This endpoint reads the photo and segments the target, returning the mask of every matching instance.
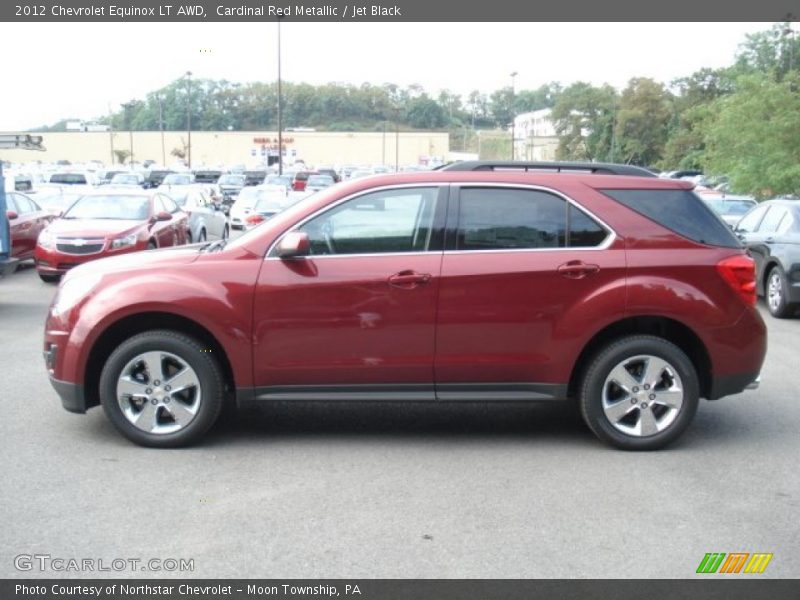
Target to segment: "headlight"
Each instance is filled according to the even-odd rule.
[[[125,237],[112,240],[111,245],[111,249],[114,250],[135,245],[137,238],[136,234],[131,234]]]
[[[53,301],[51,312],[53,316],[58,316],[72,309],[81,300],[88,295],[102,278],[100,274],[91,273],[86,275],[74,277],[66,277],[60,286],[57,294]]]
[[[54,238],[47,230],[43,230],[38,237],[37,244],[44,249],[52,249],[54,246]]]

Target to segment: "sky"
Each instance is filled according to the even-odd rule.
[[[465,96],[474,88],[486,93],[511,85],[511,73],[516,71],[515,89],[533,89],[549,81],[607,83],[621,89],[631,77],[649,77],[664,83],[702,68],[729,66],[746,34],[769,29],[771,23],[332,23],[284,22],[281,26],[283,81],[319,84],[332,82],[411,85],[416,83],[434,95],[444,88]],[[121,103],[144,96],[191,71],[194,77],[242,82],[273,81],[277,78],[277,23],[97,23],[0,23],[0,55],[4,57],[2,74],[6,83],[0,108],[0,131],[19,131],[69,118],[90,119],[120,108]]]

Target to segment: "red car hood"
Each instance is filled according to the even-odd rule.
[[[117,237],[142,227],[146,222],[131,220],[93,219],[59,219],[52,222],[47,229],[48,233],[58,236],[70,237],[99,238]]]
[[[92,273],[103,275],[108,273],[119,274],[139,270],[157,270],[161,267],[168,267],[194,262],[200,255],[200,245],[194,245],[136,252],[102,258],[79,265],[69,270],[65,275],[64,280]]]

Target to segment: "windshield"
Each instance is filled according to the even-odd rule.
[[[67,173],[63,174],[54,174],[50,176],[49,182],[51,183],[70,184],[68,185],[77,184],[87,184],[86,177],[82,174],[76,174]]]
[[[128,174],[115,174],[111,179],[111,184],[115,184],[136,185],[140,182],[136,175]]]
[[[218,183],[220,185],[244,185],[245,180],[244,176],[236,175],[224,175],[219,178]]]
[[[752,207],[756,205],[756,201],[742,200],[728,200],[720,199],[711,201],[711,207],[718,213],[722,215],[743,215],[749,211]]]
[[[334,182],[332,177],[325,175],[317,175],[308,177],[307,185],[312,186],[331,186]]]
[[[163,180],[163,184],[168,185],[187,185],[191,183],[191,176],[184,174],[170,174],[165,176]]]
[[[145,220],[149,217],[150,209],[149,198],[145,196],[123,195],[93,195],[81,197],[64,215],[64,219],[110,219],[133,220]]]

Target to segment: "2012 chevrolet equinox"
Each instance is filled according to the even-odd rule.
[[[555,165],[547,172],[525,164],[464,163],[441,171],[380,176],[337,185],[304,200],[232,242],[154,251],[97,261],[68,271],[52,304],[46,324],[44,352],[51,381],[67,410],[81,413],[100,403],[119,432],[141,445],[160,447],[180,446],[198,440],[214,424],[226,399],[242,403],[276,400],[472,401],[577,399],[587,425],[600,439],[623,449],[656,449],[676,439],[692,421],[700,396],[712,400],[756,386],[766,350],[766,329],[757,309],[753,263],[729,229],[693,194],[691,183],[649,177],[644,170],[612,165]]]

